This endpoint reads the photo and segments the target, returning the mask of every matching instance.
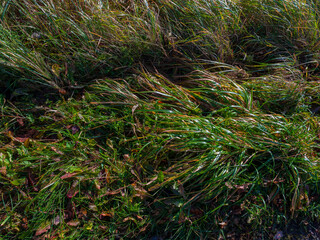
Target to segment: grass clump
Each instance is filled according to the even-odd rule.
[[[319,69],[319,5],[314,1],[183,1],[177,0],[155,1],[52,1],[15,0],[1,2],[0,13],[0,116],[0,191],[1,195],[0,216],[0,236],[4,239],[94,239],[98,238],[119,239],[257,239],[273,239],[279,231],[286,236],[302,237],[304,228],[318,227],[319,123],[320,104],[318,95]],[[289,230],[296,224],[295,219],[306,224],[295,231]]]

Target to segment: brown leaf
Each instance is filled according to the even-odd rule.
[[[124,189],[127,187],[122,187],[118,189],[113,191],[108,191],[105,193],[99,196],[99,198],[106,196],[116,195],[122,192],[120,191]]]
[[[29,138],[21,137],[15,137],[14,139],[17,141],[22,143],[26,142]]]
[[[143,188],[134,183],[132,184],[131,184],[134,188],[136,192],[134,196],[143,199],[149,195],[147,191]]]
[[[228,225],[227,222],[220,222],[219,225],[221,229],[222,227],[222,229],[226,227]]]
[[[124,154],[123,157],[125,162],[132,162],[130,158],[130,155],[128,154]]]
[[[139,232],[142,233],[140,232],[145,232],[147,229],[149,225],[149,223],[147,224],[142,228],[141,228]]]
[[[136,220],[135,219],[131,217],[126,217],[128,218],[124,218],[123,221],[124,222],[131,221],[136,222]]]
[[[59,93],[63,95],[66,95],[67,93],[68,92],[64,89],[59,89]]]
[[[60,224],[61,220],[60,222],[60,216],[58,216],[54,218],[52,223],[55,225],[56,225]]]
[[[73,135],[80,131],[80,128],[77,126],[73,126],[71,127],[72,133]]]
[[[69,190],[67,194],[67,197],[70,198],[74,197],[77,193],[78,193],[80,192],[76,190],[76,188],[79,182],[80,181],[77,180],[73,181],[73,182],[70,189]]]
[[[113,213],[107,212],[102,212],[100,215],[100,219],[105,218],[103,217],[108,217],[112,218],[113,217]]]
[[[90,210],[94,211],[98,211],[97,206],[93,204],[90,204],[89,207]]]
[[[96,180],[94,181],[96,189],[99,190],[101,189],[101,187],[98,181]]]
[[[82,207],[78,213],[78,218],[82,218],[87,216],[87,210],[83,208]]]
[[[225,182],[225,184],[229,189],[233,189],[233,187],[229,182]]]
[[[28,220],[26,217],[22,219],[22,226],[24,229],[28,229]]]
[[[27,138],[24,142],[24,146],[27,147],[29,147],[30,143],[30,138]]]
[[[106,176],[105,176],[107,183],[110,183],[110,174],[108,170],[106,169],[108,168],[105,168],[105,172]]]
[[[11,139],[13,142],[14,139],[12,131],[8,130],[10,131],[5,132],[5,135]]]
[[[239,185],[235,185],[235,188],[239,190],[244,190],[248,189],[248,187],[252,184],[250,183],[245,183],[247,184]]]
[[[80,131],[80,128],[76,125],[69,125],[65,127],[67,128],[67,129],[72,131],[72,133],[73,135]]]
[[[63,153],[59,150],[56,148],[52,146],[51,149],[58,154],[63,155]]]
[[[24,123],[22,118],[18,118],[17,121],[20,126],[24,126]]]
[[[72,198],[80,192],[78,191],[77,191],[73,188],[72,188],[68,191],[67,196],[67,197],[71,199]]]
[[[42,234],[47,232],[51,227],[50,225],[45,226],[47,227],[41,228],[40,228],[36,231],[35,236],[37,236],[42,235]]]
[[[76,173],[67,173],[60,177],[60,179],[63,179],[61,180],[65,179],[70,178],[77,175],[79,173],[74,172]]]
[[[106,228],[108,227],[100,225],[99,228],[104,231],[108,229]]]
[[[7,166],[4,166],[0,168],[0,174],[5,175],[7,174],[6,167]]]
[[[80,221],[78,220],[72,220],[68,222],[67,225],[70,226],[75,227],[79,225],[80,223]]]

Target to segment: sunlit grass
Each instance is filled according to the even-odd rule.
[[[318,189],[319,161],[319,115],[320,111],[319,90],[319,4],[315,1],[262,1],[258,0],[226,1],[183,1],[179,0],[153,1],[53,1],[13,0],[0,3],[0,197],[0,236],[4,239],[42,239],[47,238],[70,239],[214,239],[232,234],[237,239],[259,238],[273,239],[277,227],[282,229],[296,219],[312,226],[319,218]]]

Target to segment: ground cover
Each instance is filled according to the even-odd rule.
[[[261,239],[312,239],[318,237],[319,199],[320,104],[319,89],[320,31],[319,24],[320,4],[316,1],[302,1],[286,0],[278,1],[246,0],[230,1],[134,0],[130,1],[70,0],[59,1],[9,0],[0,2],[0,195],[0,239]]]

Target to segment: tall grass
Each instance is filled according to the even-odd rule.
[[[273,239],[279,227],[282,231],[296,219],[311,227],[316,226],[319,213],[318,195],[319,155],[319,111],[319,4],[315,1],[262,1],[258,0],[216,1],[149,0],[118,1],[58,1],[10,0],[0,4],[0,184],[0,236],[4,239],[32,239],[56,238],[67,239],[204,239],[233,238],[238,239],[258,238]]]
[[[2,23],[1,27],[2,65],[18,71],[31,78],[56,87],[67,86],[99,77],[114,74],[116,69],[126,70],[139,61],[157,62],[157,58],[166,59],[177,55],[190,58],[197,62],[203,59],[243,65],[249,68],[261,64],[261,68],[267,69],[265,64],[287,62],[296,66],[317,63],[318,59],[319,32],[318,21],[319,9],[315,2],[287,1],[215,1],[132,1],[128,2],[76,1],[39,1],[26,0],[22,1],[3,1],[1,11]]]

